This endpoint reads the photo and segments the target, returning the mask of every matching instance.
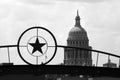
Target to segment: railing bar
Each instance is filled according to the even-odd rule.
[[[97,55],[96,66],[97,68],[98,63],[99,53],[97,53]]]
[[[10,62],[10,56],[9,47],[7,48],[8,52],[8,58],[10,64],[11,60]]]
[[[90,51],[96,52],[109,55],[120,58],[120,56],[106,52],[95,50],[91,49],[93,50],[84,48],[77,47],[67,46],[57,45],[57,47],[70,48],[80,49]]]
[[[47,46],[50,47],[56,47],[54,46]]]
[[[4,46],[0,46],[0,48],[4,48],[11,47],[17,47],[19,45],[6,45]]]
[[[21,45],[18,47],[27,47],[27,45]]]
[[[95,50],[91,49],[93,50],[84,48],[77,47],[67,46],[57,45],[57,47],[70,48],[80,49],[89,51],[98,52],[100,53],[109,55],[120,58],[120,56],[106,52]],[[0,48],[15,47],[18,47],[18,45],[7,45],[3,46],[0,46]],[[47,46],[50,47],[56,47],[54,46]]]
[[[110,55],[108,55],[108,62],[110,59]]]
[[[36,58],[36,65],[38,65],[38,55]]]
[[[119,59],[119,69],[120,67],[120,57]]]
[[[38,27],[37,29],[37,39],[38,37]]]

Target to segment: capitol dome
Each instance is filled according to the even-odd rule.
[[[79,39],[83,39],[83,38],[88,40],[87,36],[87,32],[85,30],[80,24],[80,18],[78,13],[77,11],[77,15],[75,19],[76,22],[74,27],[70,30],[68,38],[68,40],[71,39],[73,40],[76,39],[74,40]]]

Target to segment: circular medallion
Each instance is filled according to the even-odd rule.
[[[30,28],[24,31],[21,35],[18,40],[17,47],[17,48],[19,55],[24,62],[30,65],[37,65],[46,64],[50,62],[54,57],[56,53],[57,49],[57,42],[54,36],[48,29],[41,27],[34,27]]]

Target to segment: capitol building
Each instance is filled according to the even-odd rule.
[[[67,46],[79,47],[81,48],[92,49],[91,45],[90,47],[89,45],[89,41],[86,30],[81,26],[80,21],[80,17],[78,11],[77,12],[77,16],[75,18],[75,23],[74,27],[70,30],[67,40]],[[92,66],[92,56],[91,51],[87,51],[78,49],[70,48],[65,48],[64,51],[64,65],[72,65],[87,66]]]

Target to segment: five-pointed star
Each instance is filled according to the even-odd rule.
[[[43,52],[41,48],[47,43],[40,43],[38,38],[37,38],[35,43],[28,43],[33,47],[32,54],[37,51],[41,52],[42,55],[43,53]]]

